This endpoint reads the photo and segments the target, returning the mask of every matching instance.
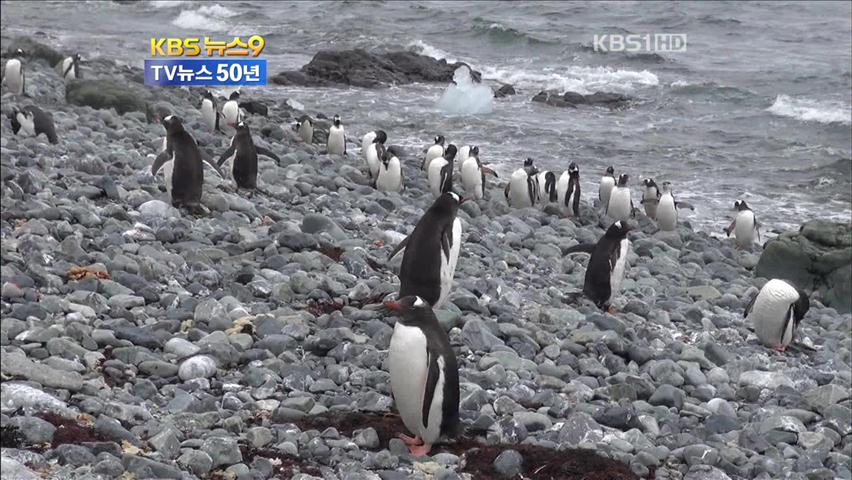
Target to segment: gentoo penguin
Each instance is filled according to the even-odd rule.
[[[574,217],[579,217],[580,188],[579,177],[579,169],[574,161],[569,166],[568,170],[562,173],[557,183],[556,189],[557,193],[557,200],[560,207],[566,213],[572,213]]]
[[[232,174],[238,188],[253,189],[257,188],[258,155],[264,155],[280,162],[279,158],[273,152],[254,144],[248,125],[244,121],[237,124],[235,134],[232,138],[229,148],[221,155],[217,163],[219,167],[227,160],[232,160]]]
[[[515,170],[509,180],[509,182],[505,188],[504,193],[508,203],[511,207],[520,208],[534,206],[538,193],[538,184],[536,181],[537,169],[533,164],[533,160],[529,158],[524,162],[524,167]]]
[[[211,131],[221,132],[219,124],[219,119],[220,115],[218,111],[216,99],[210,91],[206,90],[202,97],[201,109],[202,117],[205,123]]]
[[[371,179],[376,180],[380,169],[381,157],[387,140],[387,136],[385,132],[381,130],[378,130],[370,145],[368,145],[365,153],[365,157]]]
[[[428,171],[429,164],[433,159],[441,157],[444,155],[444,150],[445,138],[441,135],[437,135],[434,140],[434,144],[425,152],[424,160],[421,165],[421,170],[425,170]]]
[[[311,118],[307,115],[303,115],[296,123],[296,129],[298,132],[300,137],[304,143],[311,144],[313,140],[313,126]]]
[[[549,203],[556,202],[558,199],[557,191],[556,187],[557,181],[555,173],[550,171],[545,170],[536,174],[535,180],[538,186],[537,193],[537,201],[544,204]]]
[[[185,130],[181,119],[174,115],[170,115],[161,120],[167,132],[166,143],[166,149],[157,156],[151,168],[152,175],[156,175],[159,169],[165,165],[166,185],[173,205],[177,207],[184,206],[194,210],[200,208],[203,178],[203,162],[209,163],[213,169],[220,173],[217,166],[207,161],[200,151],[194,138]]]
[[[619,220],[612,224],[605,233],[595,245],[578,245],[567,250],[566,254],[581,252],[591,252],[591,257],[586,270],[583,293],[603,310],[613,312],[611,308],[611,302],[619,292],[626,268],[626,258],[629,251],[630,245],[627,235],[632,228],[626,221]]]
[[[366,133],[362,138],[361,148],[362,154],[366,160],[367,151],[368,147],[372,144],[378,132],[374,130]]]
[[[670,182],[663,182],[656,214],[656,219],[658,227],[663,231],[670,231],[675,230],[678,218],[677,208],[688,208],[694,210],[693,206],[685,202],[678,202],[674,200]]]
[[[497,173],[480,162],[478,147],[474,146],[470,151],[468,157],[464,161],[461,168],[461,181],[463,186],[469,197],[478,200],[483,198],[486,187],[486,180],[485,175],[488,174],[498,177]]]
[[[459,423],[459,381],[457,361],[447,334],[441,326],[428,302],[419,296],[410,295],[401,298],[397,301],[385,301],[384,306],[397,312],[401,318],[396,321],[390,342],[388,360],[391,388],[395,403],[405,426],[415,437],[400,434],[399,438],[407,445],[411,454],[417,456],[427,455],[433,445],[442,437],[451,437],[457,434]]]
[[[2,83],[6,85],[9,91],[17,95],[23,95],[26,90],[25,75],[23,63],[23,59],[25,52],[19,48],[15,52],[12,58],[6,62],[4,75]]]
[[[81,57],[78,52],[73,55],[65,58],[55,67],[65,81],[82,78],[82,74],[79,67],[79,63],[81,62]]]
[[[472,149],[477,147],[469,145],[464,145],[458,149],[458,160],[461,165],[470,155]]]
[[[457,149],[455,145],[449,144],[444,152],[443,156],[432,160],[428,165],[427,175],[431,191],[436,197],[451,190],[453,179],[453,164]]]
[[[398,245],[387,259],[392,259],[401,249],[405,249],[400,270],[400,298],[410,295],[418,295],[435,308],[439,308],[444,305],[449,296],[460,249],[462,228],[461,221],[457,217],[458,208],[465,200],[453,192],[447,192],[439,196],[418,222],[411,234]]]
[[[240,94],[238,89],[230,94],[229,99],[223,106],[222,111],[222,116],[227,126],[235,130],[237,124],[243,119],[240,111],[239,102],[238,104]]]
[[[651,178],[644,178],[643,183],[645,188],[641,202],[643,204],[646,216],[653,220],[656,220],[659,201],[661,193],[655,181]]]
[[[341,123],[339,115],[335,115],[333,118],[333,123],[329,131],[327,139],[327,151],[329,154],[344,155],[346,154],[346,146],[344,129]]]
[[[391,191],[398,192],[402,190],[403,186],[403,180],[400,162],[396,155],[384,148],[383,144],[376,144],[381,150],[381,159],[376,180],[376,188],[381,191]]]
[[[755,332],[762,343],[780,352],[784,352],[786,348],[792,341],[797,328],[810,306],[807,294],[785,281],[778,279],[773,279],[768,281],[758,293],[751,299],[744,312],[744,318],[754,326]]]
[[[600,181],[599,190],[599,201],[604,211],[606,211],[609,201],[611,192],[615,186],[614,170],[613,166],[609,166]]]
[[[606,211],[606,215],[615,220],[627,221],[633,214],[634,208],[630,190],[628,185],[629,175],[625,174],[620,174],[617,185],[612,189]]]
[[[12,127],[13,133],[28,136],[35,136],[43,134],[47,137],[49,142],[53,144],[58,143],[58,138],[56,134],[52,115],[43,111],[39,108],[33,105],[29,105],[19,109],[16,105],[8,115]]]
[[[725,229],[727,237],[733,232],[736,238],[736,244],[740,247],[748,247],[753,243],[756,232],[758,241],[760,242],[759,225],[753,212],[749,207],[744,200],[738,200],[734,202],[734,207],[738,212],[736,217],[729,227]]]

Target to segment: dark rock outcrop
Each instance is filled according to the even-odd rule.
[[[20,48],[24,51],[26,58],[35,59],[44,59],[50,66],[54,66],[60,62],[64,57],[61,53],[46,45],[40,43],[28,37],[17,37],[6,50],[9,57],[13,56],[15,51]]]
[[[274,83],[281,85],[294,85],[322,87],[336,85],[349,85],[367,88],[375,88],[419,82],[451,82],[454,71],[464,63],[448,63],[445,59],[440,60],[410,52],[402,51],[374,54],[361,49],[336,51],[324,50],[318,52],[310,62],[297,71],[287,71],[279,73],[270,79]],[[481,73],[471,70],[475,80],[481,80]]]
[[[66,87],[66,101],[71,104],[83,106],[88,106],[98,109],[105,109],[114,108],[118,114],[122,114],[132,111],[147,112],[146,102],[141,94],[135,91],[126,83],[121,83],[107,79],[82,79],[69,82]]]
[[[516,91],[512,85],[508,84],[501,84],[501,86],[494,90],[494,98],[500,98],[516,94]]]
[[[804,224],[797,233],[785,233],[767,243],[756,267],[755,275],[767,278],[778,278],[788,280],[798,287],[810,292],[819,292],[823,303],[834,308],[842,313],[852,311],[852,225],[821,220],[816,220]]]
[[[596,92],[589,95],[585,95],[574,92],[559,93],[551,91],[542,91],[533,97],[532,101],[537,102],[544,103],[551,106],[562,107],[575,108],[579,105],[601,106],[611,108],[623,108],[630,102],[630,98],[622,94],[602,92]]]

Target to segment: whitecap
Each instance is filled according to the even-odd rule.
[[[848,105],[804,98],[793,98],[787,95],[782,94],[777,96],[773,104],[766,110],[773,114],[807,122],[816,122],[825,124],[838,123],[846,125],[852,124],[852,108]]]
[[[449,85],[438,102],[437,107],[448,114],[486,114],[491,112],[493,108],[493,93],[490,87],[481,83],[475,83],[472,78],[470,69],[464,65],[454,71],[454,83]]]
[[[439,60],[444,59],[451,63],[456,62],[456,59],[454,58],[447,52],[431,45],[421,40],[411,41],[407,46],[408,49],[416,53],[430,57]]]
[[[187,0],[152,0],[149,2],[152,7],[159,9],[164,8],[171,8],[187,3]]]
[[[490,67],[483,67],[482,72],[485,79],[496,80],[522,88],[564,91],[571,91],[582,94],[590,94],[596,92],[630,92],[638,88],[659,85],[658,76],[647,70],[638,71],[617,69],[606,67],[570,66],[560,70],[546,69],[541,72],[531,72],[523,69],[511,68],[506,69]]]
[[[201,6],[196,10],[183,10],[171,23],[176,26],[186,29],[194,30],[225,31],[229,31],[229,25],[223,20],[230,17],[237,15],[237,13],[219,4]]]

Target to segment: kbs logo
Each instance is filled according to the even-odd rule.
[[[266,60],[246,57],[259,57],[265,46],[265,41],[261,35],[252,35],[244,43],[240,37],[236,37],[230,42],[213,40],[209,37],[201,38],[152,38],[150,42],[150,56],[155,57],[173,57],[171,58],[145,60],[145,84],[157,86],[200,86],[247,85],[255,86],[267,84]],[[209,58],[188,58],[203,55]],[[229,57],[245,57],[241,59]]]
[[[656,34],[610,34],[594,35],[593,42],[593,47],[595,52],[628,52],[632,53],[643,52],[665,52],[678,53],[687,51],[687,34],[676,34],[658,33]]]

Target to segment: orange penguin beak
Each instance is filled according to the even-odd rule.
[[[387,308],[393,310],[398,310],[401,308],[401,304],[397,301],[392,301],[391,300],[383,302],[383,305]]]

